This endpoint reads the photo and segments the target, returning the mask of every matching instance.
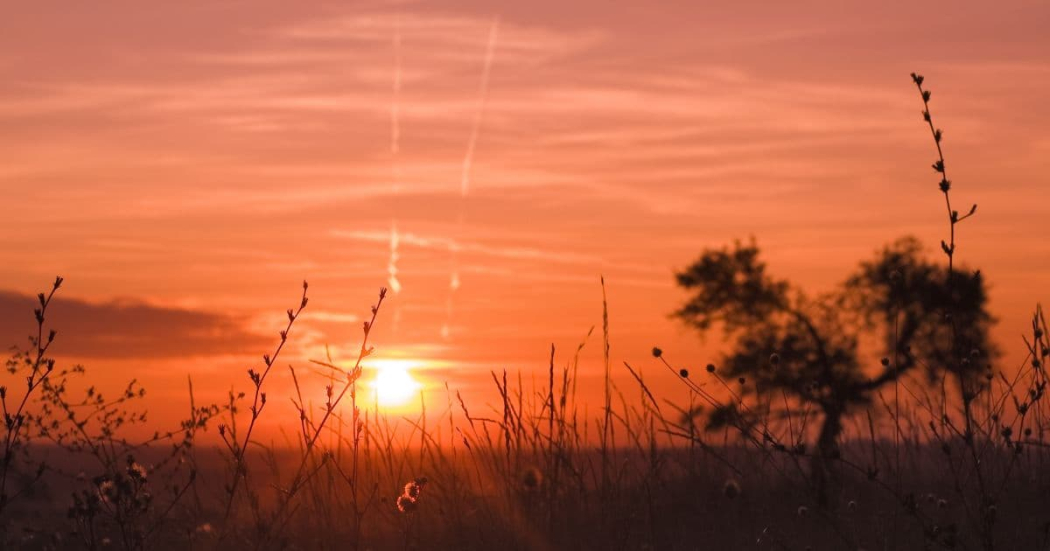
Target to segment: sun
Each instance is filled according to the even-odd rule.
[[[417,398],[422,385],[411,376],[410,369],[419,363],[410,360],[392,359],[371,361],[371,367],[375,374],[369,384],[374,393],[373,397],[380,406],[391,407],[403,406]]]

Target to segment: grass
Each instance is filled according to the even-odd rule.
[[[591,332],[570,355],[551,347],[544,389],[527,388],[504,372],[491,372],[496,413],[487,417],[446,385],[445,404],[424,404],[417,419],[394,419],[357,401],[362,360],[372,354],[369,331],[382,320],[383,289],[364,326],[361,350],[347,368],[330,358],[315,361],[333,374],[320,407],[311,407],[293,367],[294,396],[270,388],[269,377],[307,304],[307,284],[273,350],[224,404],[197,404],[189,381],[190,410],[181,425],[135,441],[124,436],[129,425],[146,424],[141,390],[134,381],[114,396],[93,387],[75,395],[72,389],[90,381],[83,369],[58,367],[47,351],[58,334],[51,330],[46,310],[63,281],[58,277],[49,293],[41,294],[29,348],[13,353],[0,391],[5,419],[4,448],[0,472],[0,542],[5,549],[563,549],[1050,549],[1050,513],[1042,507],[1050,482],[1045,362],[1050,353],[1047,324],[1040,307],[1033,313],[1025,364],[1010,372],[987,371],[983,382],[949,393],[946,382],[899,374],[870,406],[850,412],[834,452],[814,446],[818,412],[784,393],[744,394],[745,381],[728,379],[713,363],[697,374],[675,364],[662,349],[622,366],[631,388],[617,386],[610,354],[608,309],[602,281],[603,405],[596,415],[577,399],[579,356]],[[923,77],[913,75],[937,150],[936,170],[947,207],[950,235],[942,244],[951,275],[956,253],[955,226],[976,212],[960,216],[951,205],[940,131],[934,127]],[[299,430],[286,446],[259,441],[254,429],[276,395],[293,401],[299,419],[279,420]],[[669,370],[690,393],[689,403],[677,403],[657,394],[646,384],[643,365]],[[202,430],[217,431],[221,446],[198,445]],[[712,433],[706,412],[730,412]],[[955,345],[953,361],[970,362],[969,352]],[[775,370],[783,358],[773,351],[767,364]]]

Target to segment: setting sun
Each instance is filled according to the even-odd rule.
[[[369,385],[373,390],[372,398],[382,406],[392,407],[403,406],[414,399],[423,386],[413,378],[409,371],[411,367],[415,367],[419,363],[409,360],[387,359],[373,362],[370,367],[375,373],[373,378],[369,381]]]

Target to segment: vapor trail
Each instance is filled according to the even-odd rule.
[[[392,162],[392,191],[395,196],[400,192],[400,166],[399,162],[400,140],[400,107],[399,103],[401,86],[401,46],[400,15],[395,20],[395,28],[393,44],[394,54],[394,68],[390,114],[391,120],[391,135],[390,150]],[[398,294],[402,287],[398,277],[398,271],[397,262],[400,256],[398,252],[399,238],[396,219],[391,221],[390,246],[390,255],[388,265],[388,285],[393,294]]]
[[[394,56],[394,69],[392,89],[391,116],[391,137],[390,150],[392,155],[399,154],[400,124],[399,116],[400,110],[399,99],[401,88],[401,48],[400,15],[395,20],[395,30],[393,42]],[[395,190],[398,183],[395,179]]]
[[[476,146],[480,132],[488,99],[489,80],[496,46],[499,24],[499,18],[495,18],[490,28],[482,75],[478,92],[478,104],[474,117],[470,137],[462,166],[461,179],[461,197],[466,197],[469,191],[471,171]]]
[[[489,33],[483,67],[477,95],[477,106],[475,111],[470,134],[461,170],[460,200],[459,204],[456,235],[461,236],[463,231],[465,202],[469,192],[472,167],[477,142],[479,138],[488,99],[489,81],[496,48],[500,20],[497,16],[492,22]],[[448,296],[446,306],[446,320],[442,327],[441,332],[443,338],[449,338],[454,304],[455,295],[460,286],[458,259],[458,246],[455,241],[450,245],[451,267]]]

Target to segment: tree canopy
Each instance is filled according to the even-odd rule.
[[[927,260],[917,239],[906,237],[891,243],[863,263],[832,291],[814,295],[769,274],[756,242],[735,242],[732,246],[704,251],[695,262],[675,275],[678,283],[692,295],[673,315],[703,333],[719,328],[733,345],[721,360],[723,374],[746,379],[741,394],[786,393],[799,402],[817,406],[825,416],[817,444],[823,454],[833,453],[842,428],[842,417],[854,406],[868,404],[875,390],[921,367],[928,382],[950,376],[966,400],[978,393],[989,363],[997,354],[987,335],[994,318],[986,311],[987,293],[981,274],[949,269]],[[710,427],[731,418],[725,411],[712,413]],[[878,343],[873,351],[868,342]]]

